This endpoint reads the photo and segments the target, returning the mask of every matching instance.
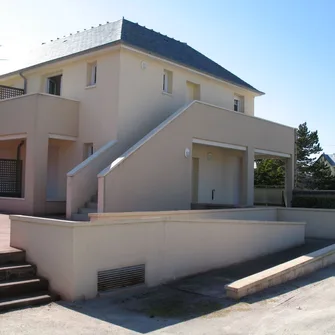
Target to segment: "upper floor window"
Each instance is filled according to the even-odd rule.
[[[186,81],[187,91],[187,102],[191,102],[195,100],[200,100],[200,85],[189,81]]]
[[[234,111],[237,112],[243,112],[244,104],[244,98],[241,96],[239,96],[235,95],[234,98]]]
[[[234,110],[235,112],[239,112],[240,110],[240,103],[239,99],[235,97],[234,100]]]
[[[92,86],[96,85],[97,81],[97,62],[92,62],[94,63],[88,63],[87,68],[87,86]]]
[[[166,70],[164,70],[163,75],[163,83],[162,88],[163,92],[167,93],[172,94],[172,71]]]
[[[47,93],[60,96],[61,94],[61,90],[62,74],[50,77],[47,78]]]

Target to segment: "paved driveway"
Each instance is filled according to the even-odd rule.
[[[321,270],[307,277],[272,288],[236,303],[223,297],[223,290],[208,283],[208,290],[185,291],[182,281],[178,284],[140,291],[135,294],[100,298],[84,302],[72,303],[54,303],[47,306],[15,311],[0,315],[0,334],[59,334],[63,335],[72,334],[173,334],[180,335],[221,334],[238,335],[255,334],[259,335],[272,334],[335,334],[335,277],[335,266]]]

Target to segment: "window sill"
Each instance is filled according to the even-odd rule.
[[[96,84],[92,85],[90,85],[85,87],[85,89],[89,89],[96,88]]]
[[[167,93],[169,92],[162,91],[162,94],[165,95],[172,97],[172,93]]]

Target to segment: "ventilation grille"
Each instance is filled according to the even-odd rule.
[[[98,272],[98,291],[105,291],[110,290],[142,284],[145,282],[145,264],[140,264],[142,265],[138,265],[120,268],[101,271]]]

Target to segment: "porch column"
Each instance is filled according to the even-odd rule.
[[[47,170],[48,146],[48,134],[35,132],[36,133],[29,133],[27,138],[26,155],[26,164],[25,181],[26,185],[25,192],[25,197],[30,203],[31,201],[32,214],[45,214],[46,198]]]
[[[244,155],[242,161],[242,205],[249,206],[253,206],[254,204],[254,148],[250,146],[248,146],[246,152],[245,150]]]
[[[291,155],[291,157],[286,159],[285,164],[285,194],[287,207],[291,207],[292,196],[292,192],[294,187],[294,168],[295,164],[294,160]]]

